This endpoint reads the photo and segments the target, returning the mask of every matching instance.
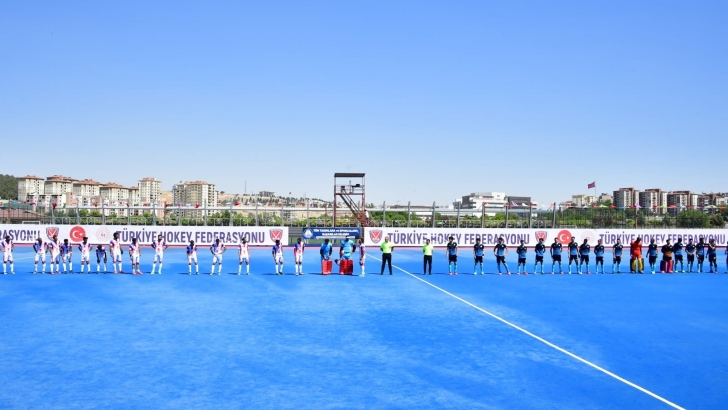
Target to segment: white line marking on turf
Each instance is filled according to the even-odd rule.
[[[520,327],[457,296],[393,264],[393,267],[414,278],[472,307],[509,326],[569,356],[620,381],[659,400],[668,405],[676,409],[685,410],[684,408],[652,392],[629,381],[617,375],[550,342]],[[372,255],[372,258],[380,261],[382,260]]]

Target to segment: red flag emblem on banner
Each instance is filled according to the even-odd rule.
[[[281,229],[270,229],[269,233],[271,238],[274,242],[277,240],[281,240],[283,235],[283,230]]]
[[[380,242],[382,238],[383,233],[382,230],[369,230],[370,240],[371,238],[372,242],[376,244]]]
[[[58,235],[59,231],[59,228],[57,227],[47,227],[46,230],[46,234],[49,240],[52,240],[54,235]]]
[[[535,235],[537,241],[543,238],[544,242],[547,238],[547,231],[537,231],[536,230]]]

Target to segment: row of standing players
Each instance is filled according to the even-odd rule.
[[[40,238],[32,245],[35,253],[33,274],[46,272],[47,262],[46,254],[50,254],[50,274],[60,274],[62,269],[64,274],[73,272],[73,244],[66,238],[61,243],[55,234],[50,241],[45,242]],[[118,233],[114,233],[113,238],[110,242],[108,251],[102,244],[92,245],[85,236],[76,246],[80,253],[80,274],[84,273],[85,267],[91,273],[91,256],[95,248],[96,264],[96,273],[107,272],[107,264],[110,258],[114,274],[123,274],[122,259],[124,252]],[[150,245],[154,252],[151,274],[162,274],[164,252],[169,246],[160,234]],[[13,254],[14,243],[8,234],[0,243],[0,250],[3,254],[3,274],[7,274],[9,265],[11,274],[15,274]],[[228,247],[217,238],[210,248],[212,263],[210,275],[214,274],[216,265],[218,275],[222,273],[223,256]],[[140,263],[143,245],[133,237],[127,248],[133,274],[143,274]],[[246,274],[250,275],[250,250],[247,240],[243,238],[238,245],[238,276],[242,271],[243,263],[246,267]],[[305,245],[299,237],[293,248],[296,275],[303,275],[303,257]],[[188,264],[188,274],[192,275],[192,266],[195,265],[195,273],[199,276],[199,267],[197,253],[198,247],[193,240],[186,248]],[[278,239],[272,249],[276,275],[283,275],[284,258],[282,245]],[[355,243],[347,237],[340,246],[340,259],[351,259],[357,248]],[[320,248],[321,261],[330,260],[333,250],[332,244],[327,238]],[[364,276],[365,248],[361,239],[359,239],[360,264],[362,271],[360,276]]]
[[[680,236],[674,245],[669,238],[660,248],[652,238],[647,250],[648,260],[652,275],[656,273],[658,253],[662,253],[660,273],[692,273],[697,258],[697,272],[702,274],[706,255],[709,262],[709,273],[718,273],[717,256],[717,246],[713,238],[708,243],[704,243],[704,238],[700,237],[698,243],[694,243],[692,237],[685,245]],[[586,238],[580,245],[573,236],[568,244],[568,274],[572,274],[572,262],[577,274],[583,274],[586,265],[586,273],[590,274],[590,262],[591,246]],[[630,273],[644,273],[644,263],[642,257],[642,241],[640,237],[630,243]],[[498,270],[498,275],[502,274],[502,265],[508,275],[512,274],[506,262],[508,247],[500,237],[493,250]],[[458,275],[458,246],[451,235],[446,247],[446,252],[448,259],[448,274]],[[552,262],[551,267],[551,274],[555,273],[554,269],[558,264],[558,273],[564,274],[562,266],[562,245],[556,238],[549,249]],[[539,239],[535,247],[535,259],[532,272],[537,273],[540,264],[540,273],[544,275],[544,259],[547,249],[543,239]],[[478,237],[473,247],[474,267],[473,274],[483,273],[483,259],[485,248]],[[605,273],[604,263],[605,247],[600,239],[593,249],[596,273]],[[516,250],[518,257],[518,266],[516,274],[527,274],[527,257],[528,249],[522,239]],[[611,273],[620,273],[624,246],[619,239],[612,247],[613,259]],[[423,274],[431,274],[433,246],[428,239],[423,247],[424,259]],[[688,270],[685,269],[684,255],[686,256]],[[725,264],[728,268],[728,256]],[[679,262],[680,270],[676,269]],[[725,252],[728,255],[728,245]]]

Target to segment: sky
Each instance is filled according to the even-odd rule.
[[[586,185],[596,180],[597,193],[628,187],[705,192],[727,192],[728,112],[728,1],[300,1],[259,2],[109,1],[4,1],[0,6],[0,174],[49,176],[59,174],[133,186],[140,177],[157,177],[166,189],[182,180],[207,180],[229,194],[261,191],[331,199],[334,172],[366,172],[367,202],[445,204],[471,192],[490,191],[529,196],[542,203],[566,201],[573,194],[592,193]]]

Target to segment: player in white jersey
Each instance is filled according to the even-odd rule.
[[[275,263],[276,275],[283,275],[283,248],[279,240],[275,240],[275,244],[272,248],[272,255]]]
[[[66,267],[66,263],[68,262],[68,266],[70,273],[73,273],[72,262],[72,253],[73,249],[71,244],[69,243],[68,239],[64,239],[64,243],[60,245],[61,261],[63,262],[64,274],[67,273]]]
[[[13,242],[9,235],[6,235],[3,241],[0,243],[0,247],[2,247],[3,255],[3,274],[7,275],[7,264],[11,265],[10,266],[11,274],[15,274],[14,269],[13,255],[12,254],[14,246]]]
[[[84,265],[88,266],[88,273],[91,273],[90,266],[90,254],[92,246],[88,241],[88,237],[83,237],[82,243],[77,246],[81,253],[81,268],[80,273],[83,274],[84,272]]]
[[[139,274],[143,274],[140,268],[140,264],[141,248],[138,242],[137,243],[137,238],[132,238],[131,243],[129,246],[129,251],[132,268],[132,274],[134,275]]]
[[[152,242],[152,247],[155,251],[153,266],[151,274],[154,274],[157,262],[159,260],[159,273],[161,276],[162,272],[163,260],[163,256],[164,250],[168,248],[168,246],[162,235],[158,235],[157,239]]]
[[[250,253],[249,246],[246,238],[242,238],[241,242],[239,245],[239,265],[238,276],[241,274],[243,262],[246,264],[246,274],[249,275],[250,269],[249,263]]]
[[[301,238],[298,238],[296,243],[293,248],[295,269],[295,274],[296,276],[304,274],[302,270],[303,257],[305,248],[305,244],[303,243]]]
[[[360,261],[359,261],[361,269],[361,274],[358,276],[365,276],[365,265],[366,253],[365,246],[363,241],[364,240],[360,238],[358,241],[359,245],[360,257]]]
[[[117,264],[118,266],[118,273],[123,274],[122,265],[122,259],[123,251],[120,239],[119,238],[119,234],[120,233],[116,232],[113,234],[113,238],[110,242],[109,247],[110,245],[111,260],[114,271],[114,274],[117,274]]]
[[[53,235],[52,239],[48,244],[49,249],[51,258],[50,263],[50,275],[55,273],[60,274],[60,267],[61,263],[60,256],[60,249],[61,245],[57,238],[57,235]],[[53,269],[55,265],[55,270]]]
[[[199,275],[199,267],[197,259],[197,246],[192,239],[186,249],[188,261],[188,274],[191,275],[192,267],[192,262],[194,262],[196,270],[196,274]]]
[[[222,265],[222,256],[226,249],[224,244],[223,244],[218,237],[212,245],[211,244],[210,250],[213,256],[213,260],[210,275],[214,275],[214,270],[216,263],[219,263],[218,272],[218,276],[221,275]]]
[[[98,244],[96,250],[97,264],[97,268],[96,273],[98,274],[100,271],[100,266],[102,260],[103,262],[104,272],[106,275],[107,271],[107,252],[103,245]]]
[[[36,242],[34,243],[33,248],[35,252],[34,265],[34,270],[33,274],[38,273],[38,264],[41,260],[43,265],[42,267],[42,271],[41,273],[45,274],[46,264],[46,260],[47,246],[42,239],[43,238],[38,238]]]

